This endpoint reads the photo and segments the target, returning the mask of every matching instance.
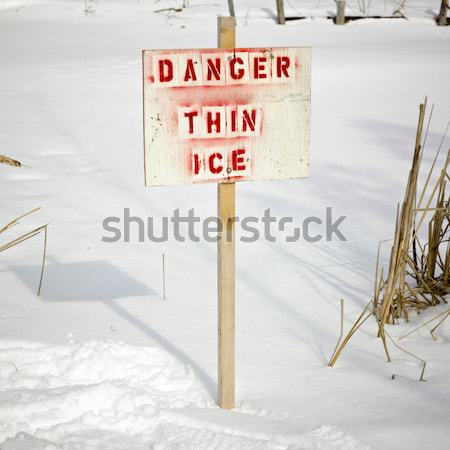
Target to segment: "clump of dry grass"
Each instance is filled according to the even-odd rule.
[[[29,239],[43,232],[44,232],[44,243],[40,277],[37,293],[40,295],[42,284],[45,264],[47,237],[47,230],[48,224],[36,228],[13,239],[0,246],[0,253],[20,244]],[[19,216],[6,224],[0,228],[0,235],[20,223],[20,220],[42,208],[38,207]],[[19,161],[3,155],[0,155],[0,164],[4,164],[15,167],[23,167],[23,164]]]
[[[386,335],[399,349],[424,362],[421,377],[422,381],[426,362],[400,347],[386,332],[385,325],[397,323],[402,318],[408,321],[410,309],[420,312],[428,307],[447,302],[445,297],[450,290],[450,198],[445,189],[449,180],[450,148],[440,170],[436,170],[439,155],[446,135],[446,131],[426,177],[422,191],[418,193],[418,183],[425,145],[433,110],[429,116],[427,130],[423,138],[427,99],[419,108],[419,116],[413,158],[402,206],[398,205],[393,239],[380,242],[377,258],[373,297],[342,342],[339,340],[328,366],[333,366],[336,362],[347,342],[367,318],[372,315],[376,318],[378,325],[378,335],[382,340],[388,361],[390,361],[386,340]],[[393,241],[387,270],[380,265],[381,244]],[[371,313],[364,314],[371,305]],[[449,315],[445,314],[439,325]]]
[[[450,262],[448,258],[450,217],[449,200],[446,191],[450,158],[450,150],[448,151],[442,168],[436,177],[436,165],[441,148],[437,150],[434,160],[426,178],[422,193],[418,194],[418,180],[423,156],[424,142],[422,138],[426,106],[426,100],[420,107],[419,119],[412,165],[407,184],[404,201],[398,211],[393,245],[391,249],[390,261],[385,280],[378,260],[373,303],[373,311],[380,324],[380,335],[385,323],[395,323],[401,318],[409,320],[408,310],[412,308],[419,311],[446,301],[445,297],[448,288]],[[421,235],[421,228],[428,221],[427,231]],[[430,195],[427,189],[434,184]]]

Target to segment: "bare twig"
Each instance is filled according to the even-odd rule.
[[[427,381],[423,378],[426,366],[426,361],[419,357],[415,355],[409,351],[405,349],[395,342],[393,338],[384,330],[385,333],[389,338],[395,347],[412,357],[419,361],[423,363],[421,374],[419,380],[422,381]]]
[[[333,367],[335,364],[345,346],[350,339],[357,330],[372,314],[371,312],[367,314],[367,316],[363,318],[364,314],[366,313],[367,309],[372,301],[370,301],[366,306],[344,339],[330,359],[328,366]]]
[[[40,296],[43,278],[45,263],[46,256],[47,240],[47,225],[45,225],[44,232],[44,241],[43,254],[41,268],[40,278],[39,282],[38,291],[37,295]]]
[[[183,8],[168,7],[169,8],[163,8],[158,10],[154,10],[155,13],[166,12],[182,12],[183,10]]]
[[[437,338],[434,334],[435,330],[445,321],[450,314],[450,310],[448,310],[446,315],[442,318],[432,330],[430,330],[430,333],[433,339],[433,340],[437,340]]]
[[[165,274],[165,255],[166,254],[162,253],[162,275],[163,293],[163,299],[166,300],[166,291]]]
[[[337,350],[339,345],[341,342],[343,334],[343,330],[344,312],[344,299],[341,298],[340,305],[340,334],[338,340],[334,349],[328,365],[330,365],[331,361]]]

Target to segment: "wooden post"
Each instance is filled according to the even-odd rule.
[[[236,21],[234,17],[218,17],[218,48],[234,48],[236,45],[236,35],[235,31]]]
[[[283,0],[276,0],[277,8],[277,12],[278,24],[285,24],[285,20],[284,5]]]
[[[344,25],[345,23],[345,1],[343,0],[337,0],[336,3],[337,3],[337,7],[336,24],[339,25]]]
[[[441,3],[440,12],[438,16],[438,21],[437,21],[439,26],[446,26],[447,24],[447,9],[449,9],[448,2],[448,0],[442,0]]]
[[[218,183],[218,216],[223,226],[222,230],[219,235],[218,248],[218,403],[221,408],[232,409],[235,405],[235,253],[234,230],[235,202],[235,183]],[[219,48],[232,48],[236,47],[235,32],[235,19],[231,17],[219,17]]]
[[[234,4],[234,0],[228,0],[229,12],[229,13],[231,17],[235,17],[235,11]]]

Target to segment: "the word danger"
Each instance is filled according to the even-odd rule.
[[[258,52],[233,52],[190,55],[179,54],[173,55],[156,55],[153,59],[153,75],[151,80],[156,86],[165,87],[214,86],[240,84],[248,84],[288,82],[294,79],[295,73],[295,63],[288,55],[274,55],[270,50],[262,54]]]
[[[250,174],[250,157],[248,149],[243,147],[239,148],[235,148],[231,146],[215,147],[195,150],[192,154],[192,171],[193,179],[198,181],[208,179],[222,179],[228,177],[242,177]]]
[[[178,124],[179,136],[181,139],[210,138],[228,138],[254,136],[259,136],[261,131],[262,115],[262,109],[255,105],[239,105],[235,106],[214,106],[192,107],[178,107]]]

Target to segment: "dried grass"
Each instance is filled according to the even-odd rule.
[[[4,244],[0,245],[0,253],[14,247],[43,232],[44,232],[44,240],[43,253],[40,276],[37,294],[40,295],[42,284],[45,264],[47,240],[48,224],[46,224],[23,234],[9,241]],[[0,228],[0,234],[4,233],[20,223],[20,220],[41,209],[42,208],[38,207],[21,215],[6,224]],[[22,163],[9,157],[0,154],[0,163],[16,167],[24,167]]]
[[[9,165],[15,167],[22,167],[22,163],[19,161],[3,155],[0,155],[0,164],[4,164]]]
[[[423,134],[427,102],[427,98],[419,107],[419,115],[412,163],[402,204],[398,205],[393,239],[381,241],[378,248],[374,285],[371,314],[376,318],[378,325],[378,336],[382,341],[388,361],[390,361],[385,335],[395,344],[393,345],[424,363],[420,379],[422,380],[426,362],[400,347],[385,330],[385,325],[397,323],[402,319],[409,321],[411,309],[421,312],[428,307],[447,302],[445,297],[450,290],[450,198],[445,189],[449,180],[450,150],[449,148],[442,167],[436,177],[436,171],[442,146],[449,126],[446,129],[439,147],[435,155],[421,192],[418,194],[418,183],[425,145],[433,110],[431,109],[425,136]],[[367,306],[343,340],[339,339],[329,365],[333,366],[348,341],[367,318],[362,319]],[[393,240],[387,271],[380,264],[381,244]],[[435,329],[449,316],[448,310]],[[432,187],[431,194],[427,191]]]

